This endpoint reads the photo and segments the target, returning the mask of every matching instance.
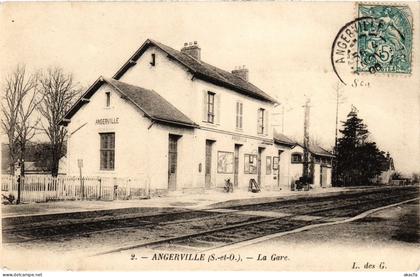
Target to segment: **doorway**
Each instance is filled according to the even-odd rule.
[[[234,147],[234,186],[236,189],[239,185],[239,152],[239,148],[243,145],[239,144],[235,144]]]
[[[327,185],[327,171],[328,169],[326,167],[320,166],[320,186],[322,187],[326,187]]]
[[[168,190],[173,191],[175,191],[177,186],[176,187],[177,171],[177,163],[178,141],[180,137],[180,136],[170,134],[169,136],[168,155]]]
[[[283,152],[283,150],[278,150],[278,155],[277,172],[277,179],[278,187],[282,186],[281,185],[281,165],[280,167],[281,163],[281,155]]]
[[[206,140],[205,157],[205,188],[207,189],[211,188],[211,180],[212,162],[212,150],[214,141],[210,140]]]
[[[259,186],[262,187],[261,180],[262,182],[261,174],[262,176],[262,164],[261,160],[262,154],[264,150],[264,148],[260,147],[258,147],[257,164],[257,181]]]

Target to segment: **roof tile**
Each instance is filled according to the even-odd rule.
[[[104,78],[105,81],[113,86],[126,96],[136,105],[142,110],[150,117],[158,121],[172,122],[176,123],[180,123],[184,125],[196,126],[196,124],[184,114],[156,92],[155,91],[132,85],[113,79],[108,78]]]

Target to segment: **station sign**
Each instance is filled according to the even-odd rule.
[[[104,118],[96,119],[95,124],[98,125],[105,125],[118,124],[119,122],[119,118],[117,117],[113,118]]]

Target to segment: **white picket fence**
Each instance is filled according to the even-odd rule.
[[[13,195],[17,200],[18,186],[19,181],[21,185],[21,202],[42,202],[62,200],[112,200],[141,199],[150,197],[150,188],[146,181],[133,178],[94,177],[87,177],[63,176],[54,177],[46,175],[27,175],[21,178],[8,175],[1,175],[1,194],[7,197]]]

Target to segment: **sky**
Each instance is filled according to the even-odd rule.
[[[74,78],[86,88],[101,75],[111,77],[148,37],[180,50],[184,42],[197,41],[202,49],[202,60],[226,70],[233,70],[235,66],[246,65],[250,72],[250,81],[266,92],[278,99],[281,105],[277,107],[273,119],[277,129],[294,138],[301,139],[303,135],[303,106],[307,97],[311,98],[310,123],[310,136],[327,148],[334,145],[336,92],[338,80],[333,72],[330,60],[332,42],[342,26],[355,18],[356,10],[354,3],[267,2],[137,3],[68,3],[0,3],[0,74],[2,78],[19,63],[24,63],[30,71],[57,65],[74,74]],[[368,126],[371,140],[376,141],[381,150],[390,152],[398,171],[405,173],[420,171],[420,92],[419,55],[413,52],[413,73],[409,76],[379,74],[354,77],[369,83],[369,87],[340,86],[341,101],[338,116],[340,121],[345,120],[352,104],[357,107],[360,116]],[[419,3],[410,3],[415,22],[419,22]],[[414,47],[418,49],[419,37],[414,36]],[[281,127],[283,106],[285,125]]]

